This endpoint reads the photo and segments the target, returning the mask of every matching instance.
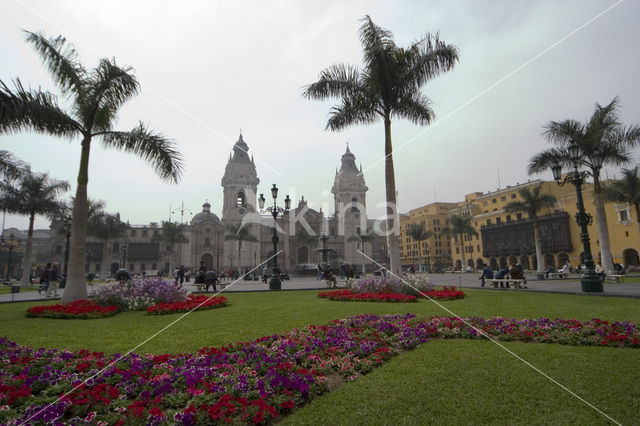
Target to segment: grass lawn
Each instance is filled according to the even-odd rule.
[[[606,418],[489,341],[434,339],[416,350],[397,357],[372,373],[323,396],[287,418],[284,423],[304,424],[321,422],[327,424],[370,424],[491,423],[528,424],[569,423],[582,424],[607,423]],[[449,315],[438,306],[428,301],[407,304],[336,302],[316,298],[317,291],[284,291],[267,293],[231,293],[225,296],[231,301],[229,307],[190,314],[134,352],[140,353],[193,352],[204,346],[218,346],[237,341],[245,341],[311,324],[317,324],[359,313],[415,313],[419,315]],[[639,422],[640,376],[640,351],[632,349],[595,348],[509,342],[507,347],[618,421],[626,424]],[[0,313],[4,336],[26,346],[65,349],[86,349],[111,353],[124,353],[177,319],[181,315],[147,316],[140,312],[121,313],[111,318],[95,320],[28,319],[24,315],[26,308],[40,303],[1,304]],[[596,317],[612,321],[640,322],[640,300],[608,297],[485,291],[465,289],[466,299],[441,303],[461,316],[532,318],[575,318],[584,320]]]

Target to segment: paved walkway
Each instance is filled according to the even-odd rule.
[[[582,293],[580,281],[576,278],[571,278],[560,280],[537,280],[534,275],[527,275],[528,283],[528,289],[507,289],[488,287],[480,287],[479,273],[453,274],[434,274],[429,276],[435,286],[454,286],[462,289],[467,288],[482,289],[486,291],[500,291],[537,292],[571,294],[598,296],[612,296],[640,298],[640,283],[632,284],[619,283],[615,284],[608,282],[604,284],[604,293]],[[281,290],[327,290],[328,288],[323,281],[317,280],[313,277],[295,277],[290,280],[282,281]],[[23,287],[19,293],[0,295],[0,303],[60,299],[58,298],[48,298],[34,290],[24,291]],[[223,292],[269,291],[269,286],[259,281],[248,281],[240,280],[227,287]],[[188,290],[194,293],[197,289],[194,284],[185,284]],[[99,284],[87,286],[89,295]],[[344,288],[344,282],[339,281],[338,287]],[[64,289],[60,289],[59,295],[63,295]],[[209,294],[214,294],[210,290]]]

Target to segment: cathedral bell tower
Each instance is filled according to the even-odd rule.
[[[249,229],[249,239],[244,238],[242,242],[225,236],[234,234],[230,227],[238,227],[245,215],[256,212],[257,200],[257,186],[259,182],[254,161],[248,154],[248,146],[240,133],[238,141],[234,144],[232,153],[229,158],[221,183],[223,188],[223,198],[222,221],[225,235],[223,263],[226,269],[242,270],[254,267],[254,260],[259,254],[259,244],[250,240],[252,235],[257,241],[259,234],[259,224],[249,223],[243,226]],[[236,228],[235,236],[241,237]]]

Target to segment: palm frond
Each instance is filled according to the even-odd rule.
[[[553,164],[557,163],[563,166],[569,165],[570,161],[565,150],[563,150],[556,148],[551,148],[534,155],[530,160],[527,171],[529,175],[540,173],[550,170]]]
[[[413,44],[407,51],[412,53],[410,56],[412,62],[406,74],[406,80],[418,88],[439,75],[452,70],[459,61],[459,50],[453,45],[447,44],[439,39],[439,33],[432,34],[428,33],[423,39]]]
[[[80,131],[80,125],[59,107],[55,96],[49,92],[35,91],[27,91],[18,78],[14,81],[15,91],[11,90],[4,82],[0,81],[0,133],[10,133],[27,130],[63,137],[72,136]]]
[[[337,131],[354,124],[369,124],[375,122],[380,118],[375,108],[368,99],[362,96],[357,97],[343,97],[340,105],[332,107],[329,114],[330,116],[327,123],[326,129]]]
[[[581,123],[572,119],[559,122],[551,121],[546,125],[544,126],[544,130],[542,134],[543,137],[552,143],[556,144],[560,148],[566,148],[572,140],[578,140],[583,139],[585,131],[585,126]]]
[[[335,64],[322,71],[317,82],[305,86],[303,92],[302,96],[307,99],[312,99],[323,100],[330,97],[348,97],[362,90],[360,79],[360,74],[357,68],[351,65],[345,64]]]
[[[142,122],[138,126],[129,132],[120,132],[112,131],[97,133],[96,135],[102,136],[102,140],[105,146],[128,152],[133,153],[150,163],[161,179],[174,183],[178,181],[181,176],[183,168],[183,158],[171,140],[158,133],[148,130]]]
[[[16,157],[10,152],[5,150],[0,150],[0,175],[9,179],[16,179],[20,177],[22,173],[26,166],[24,162]]]
[[[377,62],[384,58],[386,50],[390,47],[395,47],[393,36],[391,32],[374,24],[369,15],[367,15],[361,20],[362,24],[359,30],[359,35],[363,50],[363,59],[368,68]]]
[[[420,93],[415,93],[414,96],[400,99],[393,110],[392,115],[401,118],[406,118],[418,125],[429,125],[436,115],[430,106],[431,102],[429,98]]]
[[[77,54],[72,45],[67,45],[65,37],[48,38],[42,33],[35,33],[28,31],[24,31],[27,34],[26,41],[32,44],[41,59],[52,75],[53,79],[59,86],[63,94],[68,95],[71,91],[80,95],[83,85],[83,80],[86,74],[85,70],[77,60]]]

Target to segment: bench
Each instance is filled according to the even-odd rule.
[[[609,279],[614,283],[622,282],[624,278],[624,275],[610,274],[612,275],[607,275],[606,274],[605,279]]]
[[[500,283],[508,285],[514,288],[527,288],[525,280],[521,279],[517,279],[505,278],[498,279],[494,278],[495,279],[485,279],[485,282],[489,283],[494,287],[492,288],[497,288]]]
[[[550,279],[556,278],[561,279],[570,277],[569,276],[569,272],[550,272],[548,275],[552,278]]]

